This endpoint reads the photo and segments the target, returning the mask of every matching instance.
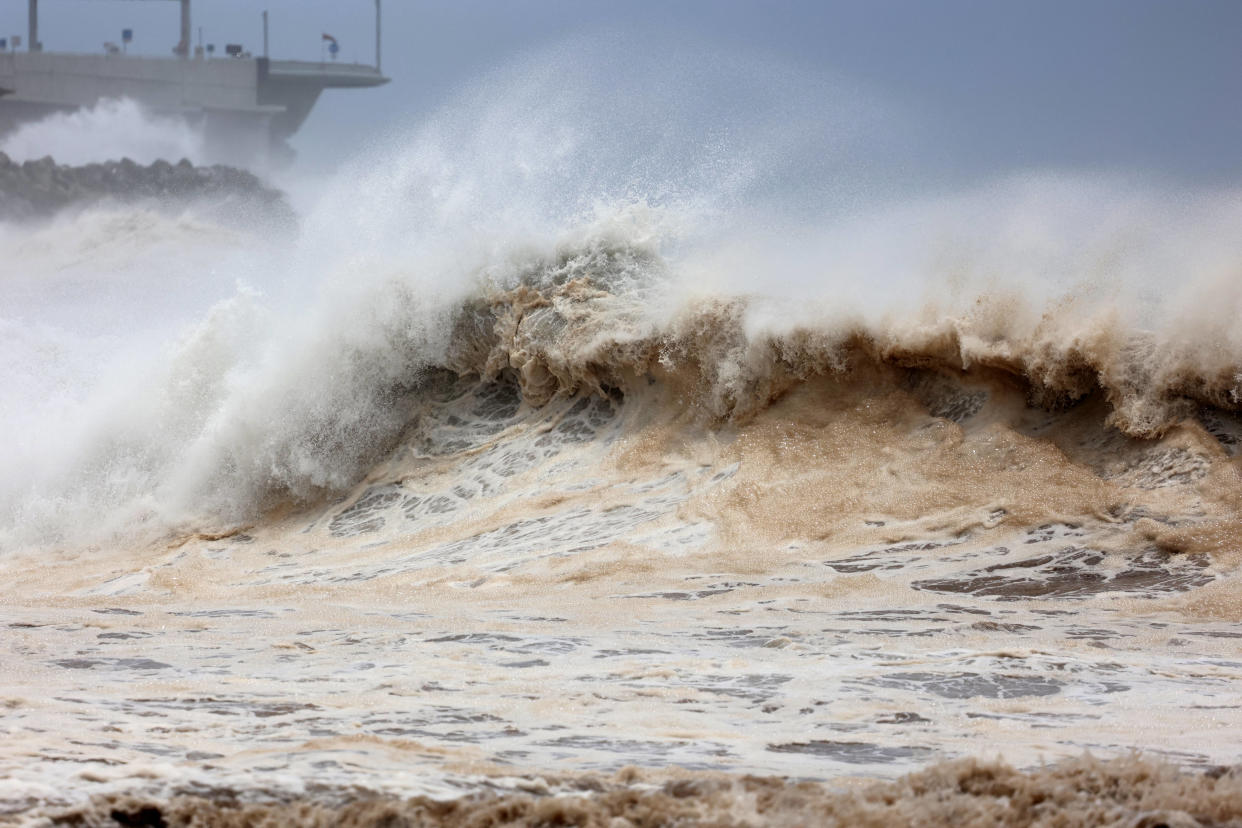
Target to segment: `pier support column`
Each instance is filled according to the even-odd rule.
[[[180,0],[180,21],[181,37],[178,47],[178,54],[184,58],[188,58],[192,51],[191,40],[191,19],[190,0]]]
[[[41,51],[38,32],[38,0],[28,0],[28,50],[31,52]]]

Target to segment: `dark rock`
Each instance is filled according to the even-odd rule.
[[[141,203],[178,208],[194,203],[225,219],[291,230],[296,224],[296,218],[282,193],[265,185],[258,177],[246,171],[220,165],[196,167],[186,158],[175,164],[161,160],[145,167],[129,159],[79,166],[57,165],[50,156],[16,165],[7,155],[0,153],[0,220],[28,220],[46,217],[68,208],[90,206],[99,202]]]

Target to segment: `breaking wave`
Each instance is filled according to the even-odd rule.
[[[1057,820],[1090,799],[1088,815],[1139,821],[1236,812],[1235,745],[1208,735],[1238,730],[1236,637],[1242,423],[1242,193],[1111,174],[1024,171],[990,181],[906,182],[909,119],[859,88],[756,62],[674,58],[648,69],[588,43],[591,58],[536,56],[464,93],[449,110],[361,155],[326,186],[299,191],[299,234],[275,233],[262,207],[226,221],[201,203],[95,202],[1,228],[0,346],[0,593],[8,615],[0,660],[17,665],[3,691],[7,746],[0,754],[0,815],[38,813],[73,823],[440,818],[764,817],[891,821],[963,810]],[[984,741],[1018,768],[1043,759],[1153,751],[1195,773],[1156,762],[1078,760],[1028,773],[968,761]],[[853,775],[893,778],[933,761],[956,760],[843,799],[812,783]],[[457,798],[463,790],[576,792],[571,769],[595,796]],[[657,789],[622,767],[684,768],[684,778]],[[144,175],[190,176],[162,163]],[[757,782],[743,773],[813,782]]]
[[[224,527],[252,520],[284,501],[305,503],[347,490],[396,446],[430,377],[444,371],[485,382],[515,383],[528,407],[581,394],[631,393],[655,381],[677,389],[679,405],[714,427],[744,422],[800,385],[822,377],[868,377],[890,386],[910,371],[1008,387],[1034,408],[1056,412],[1100,398],[1107,406],[1098,428],[1153,440],[1204,408],[1228,414],[1240,408],[1242,349],[1233,321],[1239,295],[1232,273],[1242,251],[1215,251],[1210,266],[1168,258],[1159,265],[1177,268],[1151,296],[1136,295],[1128,267],[1152,274],[1150,254],[1170,239],[1138,239],[1142,224],[1113,230],[1113,259],[1102,266],[1113,285],[1094,283],[1098,238],[1072,245],[1059,237],[1045,266],[1064,284],[1088,283],[1085,291],[1060,292],[1056,286],[1004,272],[1006,259],[1021,270],[1031,267],[1030,239],[993,239],[981,253],[965,245],[946,251],[953,234],[903,241],[906,268],[921,264],[919,297],[895,295],[891,307],[876,307],[863,284],[896,294],[912,274],[884,272],[892,251],[869,263],[859,249],[826,250],[805,227],[788,239],[687,236],[685,214],[640,202],[596,208],[594,216],[547,239],[528,238],[486,250],[435,251],[425,261],[352,263],[299,315],[283,313],[250,287],[214,306],[158,364],[91,423],[68,460],[36,470],[37,492],[7,499],[8,526],[38,527],[66,539],[64,526],[107,525],[109,529]],[[1210,237],[1240,210],[1237,199],[1225,197],[1198,208]],[[969,270],[986,268],[991,291],[972,284]],[[773,288],[769,295],[729,291],[741,283]],[[728,261],[715,244],[748,248]],[[779,270],[799,243],[797,270]],[[801,281],[803,296],[787,295]]]
[[[1153,439],[1203,406],[1231,412],[1239,403],[1239,337],[1242,195],[1087,174],[1026,173],[945,193],[919,186],[906,191],[865,172],[907,158],[906,116],[860,87],[752,60],[692,59],[642,68],[593,42],[531,59],[481,83],[425,126],[361,155],[304,210],[302,237],[255,257],[256,243],[190,210],[170,224],[124,208],[88,212],[30,232],[0,228],[6,259],[24,264],[5,285],[11,339],[75,338],[83,317],[96,321],[103,352],[35,345],[14,368],[10,389],[61,383],[53,397],[0,406],[30,420],[56,415],[56,434],[18,430],[0,500],[0,525],[10,537],[70,539],[74,534],[236,525],[286,501],[304,502],[347,490],[398,444],[425,377],[439,370],[518,385],[527,405],[613,387],[627,393],[652,378],[682,388],[681,404],[716,424],[744,421],[802,382],[887,365],[1011,383],[1033,406],[1055,409],[1100,397],[1109,407],[1102,426]],[[80,161],[114,154],[108,136],[119,130],[126,155],[194,156],[197,139],[123,101],[19,130],[6,151]],[[31,286],[57,284],[58,303]],[[612,94],[621,71],[632,94]],[[81,377],[110,378],[88,391]]]
[[[204,134],[183,119],[155,115],[138,102],[128,99],[104,99],[89,109],[52,115],[40,121],[22,125],[0,140],[0,150],[19,163],[51,156],[61,164],[78,165],[116,161],[127,158],[145,166],[160,160],[176,162],[186,158],[197,165],[206,161]]]
[[[326,822],[356,828],[391,824],[398,819],[425,826],[456,825],[466,821],[498,825],[599,824],[620,820],[636,823],[799,826],[811,821],[824,825],[879,826],[916,823],[927,826],[959,825],[964,813],[993,825],[1061,824],[1068,827],[1108,825],[1226,825],[1242,808],[1237,772],[1222,767],[1204,774],[1186,774],[1171,766],[1133,758],[1104,762],[1085,757],[1024,773],[999,763],[965,760],[943,763],[895,782],[875,783],[853,791],[827,791],[815,785],[754,777],[737,780],[680,778],[642,791],[629,787],[641,774],[632,770],[613,779],[572,779],[580,793],[552,797],[527,794],[485,795],[448,803],[423,797],[404,801],[366,797],[338,806],[285,802],[249,804],[187,795],[164,803],[150,797],[111,797],[57,814],[61,824],[88,826],[159,817],[167,825],[234,825],[266,820],[303,824]]]

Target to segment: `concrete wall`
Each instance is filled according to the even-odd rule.
[[[211,148],[218,150],[220,159],[248,163],[251,158],[271,152],[288,154],[285,140],[299,129],[324,88],[355,88],[381,85],[388,80],[372,67],[353,64],[330,64],[248,58],[184,59],[32,52],[0,52],[0,134],[49,114],[93,106],[103,99],[130,98],[161,114],[178,114],[203,127]]]
[[[246,110],[258,107],[257,91],[258,75],[256,59],[226,58],[209,60],[132,57],[121,55],[75,55],[70,53],[0,53],[0,88],[14,90],[0,101],[70,108],[90,106],[103,98],[129,98],[142,102],[152,109],[172,111],[214,109]]]

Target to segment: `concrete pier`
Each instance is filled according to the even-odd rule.
[[[0,134],[50,114],[94,106],[103,99],[134,99],[158,114],[177,115],[204,126],[209,142],[216,138],[236,146],[252,145],[266,151],[284,152],[285,141],[300,128],[324,89],[376,87],[390,81],[375,67],[362,64],[276,60],[249,56],[209,58],[192,50],[190,0],[181,0],[180,40],[173,57],[162,58],[109,54],[88,55],[42,51],[38,38],[38,0],[29,0],[29,51],[0,52]],[[376,0],[377,26],[377,59],[379,44],[379,0]]]

